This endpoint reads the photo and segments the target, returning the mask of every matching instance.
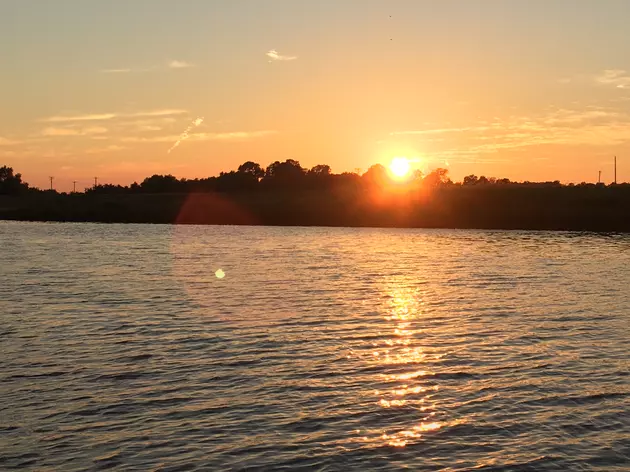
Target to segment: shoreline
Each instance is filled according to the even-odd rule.
[[[461,187],[439,188],[429,192],[385,193],[294,190],[290,191],[246,192],[86,194],[62,194],[41,192],[19,195],[0,195],[0,220],[15,221],[198,225],[235,225],[300,227],[434,229],[591,232],[596,233],[630,233],[630,186],[597,188],[536,188]]]

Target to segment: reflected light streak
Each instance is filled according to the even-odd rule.
[[[417,441],[424,435],[441,428],[444,424],[434,420],[438,408],[433,393],[437,390],[437,386],[426,385],[426,378],[435,375],[426,368],[418,368],[441,358],[443,354],[427,354],[419,343],[418,336],[422,331],[416,327],[424,305],[417,291],[396,284],[387,291],[389,305],[383,318],[390,330],[378,334],[385,339],[370,343],[371,349],[364,352],[364,358],[368,363],[383,366],[395,365],[410,366],[407,371],[387,374],[378,374],[379,382],[389,384],[385,389],[374,389],[373,394],[376,399],[376,407],[383,410],[410,409],[411,424],[401,425],[398,420],[389,427],[378,430],[363,429],[357,441],[376,447],[387,445],[400,448],[405,447],[411,442]]]
[[[380,447],[384,445],[392,447],[403,448],[446,426],[445,422],[439,420],[443,416],[436,394],[440,387],[434,384],[434,373],[429,369],[443,357],[444,353],[427,353],[421,343],[422,325],[421,320],[425,306],[418,289],[408,287],[408,280],[398,280],[390,283],[385,292],[385,312],[382,316],[385,325],[377,331],[379,340],[366,343],[363,351],[352,351],[353,355],[361,359],[370,366],[378,366],[382,373],[374,373],[374,388],[368,393],[374,400],[374,407],[386,418],[391,418],[391,422],[378,428],[365,428],[348,433],[356,437],[351,440],[369,447]]]

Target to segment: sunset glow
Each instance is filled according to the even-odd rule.
[[[409,159],[402,157],[395,157],[392,161],[389,167],[390,172],[394,178],[399,179],[403,179],[409,176],[411,169],[411,165]]]
[[[539,2],[428,2],[414,1],[374,2],[368,9],[352,2],[297,3],[279,0],[264,8],[214,0],[192,3],[186,8],[166,0],[152,0],[150,22],[144,2],[117,3],[68,0],[57,7],[5,1],[0,8],[0,36],[3,44],[15,44],[15,51],[6,58],[0,83],[6,92],[0,122],[0,163],[17,169],[30,185],[49,189],[51,175],[57,191],[85,190],[95,182],[128,185],[154,174],[171,174],[179,178],[203,178],[230,171],[249,159],[265,167],[277,160],[294,159],[307,169],[326,162],[334,173],[365,171],[380,161],[387,167],[394,156],[406,156],[412,165],[397,159],[389,176],[399,181],[417,169],[426,174],[448,162],[449,176],[456,182],[468,175],[535,181],[592,182],[599,177],[607,184],[613,181],[613,156],[630,156],[630,89],[629,42],[619,41],[626,33],[630,2]],[[583,29],[594,18],[592,34],[606,51],[605,57]],[[629,167],[619,163],[618,180],[627,180]],[[561,42],[551,25],[563,25]],[[74,54],[57,57],[72,44]],[[416,154],[424,156],[421,166],[416,166]],[[91,26],[67,29],[68,24]]]

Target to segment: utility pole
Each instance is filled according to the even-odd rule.
[[[52,192],[53,188],[53,183],[54,177],[52,176],[49,177],[50,183],[50,189]]]
[[[602,172],[600,169],[598,179],[598,184],[602,183],[601,182],[601,172]]]
[[[98,185],[98,177],[94,177],[94,187],[95,189]]]
[[[617,158],[615,155],[614,160],[614,183],[617,184]]]
[[[77,181],[73,181],[73,193],[76,193],[76,185]]]

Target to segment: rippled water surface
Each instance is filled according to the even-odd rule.
[[[0,469],[63,470],[399,470],[578,470],[630,471],[630,237],[548,233],[409,230],[0,223]]]

